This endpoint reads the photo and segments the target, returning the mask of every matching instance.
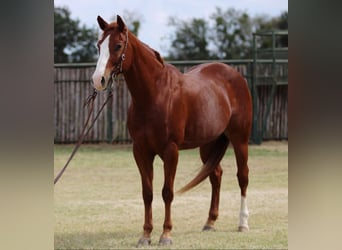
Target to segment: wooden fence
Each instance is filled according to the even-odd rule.
[[[262,139],[265,140],[279,140],[288,139],[288,112],[287,114],[288,106],[288,85],[282,84],[284,85],[278,85],[271,106],[269,115],[267,120],[266,118],[265,131],[263,132]],[[258,126],[261,131],[263,126],[262,122],[266,114],[267,101],[269,97],[271,90],[271,85],[257,85],[258,91],[258,107],[256,110],[259,112],[257,113],[258,119]]]
[[[95,69],[95,64],[61,64],[55,65],[54,72],[54,124],[55,130],[54,143],[73,143],[77,141],[82,128],[88,113],[87,108],[83,108],[84,101],[92,93],[91,76]],[[122,76],[113,87],[113,101],[106,106],[95,125],[85,139],[85,142],[129,143],[131,140],[126,126],[127,112],[130,101],[130,96]],[[268,119],[266,121],[263,139],[288,139],[287,101],[288,97],[288,84],[277,85],[275,94],[272,102]],[[266,82],[258,81],[257,86],[257,107],[254,112],[257,112],[258,122],[260,128],[262,125],[262,120],[265,115],[267,103],[271,90],[271,86]],[[253,82],[252,75],[253,66],[251,60],[242,60],[238,61],[226,61],[246,77],[250,87]],[[186,62],[170,62],[175,65],[182,71],[204,61],[192,61]],[[99,92],[95,102],[95,114],[104,101],[108,93],[106,92]],[[281,71],[285,71],[287,76],[287,64],[281,67]]]

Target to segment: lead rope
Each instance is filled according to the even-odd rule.
[[[89,95],[84,104],[84,108],[86,105],[90,106],[87,119],[83,127],[81,134],[75,147],[72,153],[67,161],[65,165],[59,173],[54,179],[54,184],[56,184],[66,169],[72,159],[76,153],[83,141],[85,137],[93,126],[95,122],[99,116],[104,107],[112,97],[113,96],[112,91],[112,89],[109,90],[109,93],[105,101],[101,107],[96,115],[87,131],[86,130],[87,127],[90,120],[91,114],[93,113],[94,107],[94,102],[97,95],[97,93],[95,89],[94,88],[93,94]]]

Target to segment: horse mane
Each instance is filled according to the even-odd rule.
[[[159,63],[164,67],[165,65],[164,66],[164,61],[162,57],[161,57],[159,52],[155,50],[148,45],[137,38],[133,33],[129,31],[130,36],[133,37],[134,37],[135,42],[138,44],[142,45],[151,52],[152,52],[152,53]]]
[[[163,65],[164,65],[164,61],[162,57],[160,56],[159,52],[151,48],[153,51],[158,61]]]

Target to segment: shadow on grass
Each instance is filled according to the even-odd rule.
[[[73,233],[55,233],[54,238],[54,249],[134,249],[138,240],[138,236],[131,234],[115,232],[75,232]]]
[[[54,238],[54,249],[136,249],[136,244],[140,236],[139,233],[116,232],[112,231],[113,232],[84,232],[62,233],[55,233]],[[172,248],[177,248],[178,245],[182,246],[186,243],[191,243],[187,246],[192,246],[191,241],[197,242],[201,239],[206,241],[211,238],[216,239],[215,235],[220,236],[218,235],[227,234],[238,233],[237,230],[232,230],[218,230],[214,232],[205,231],[205,232],[200,230],[196,231],[186,231],[181,233],[176,231],[174,232],[173,239],[176,244],[172,245]],[[158,246],[159,232],[152,232],[152,244],[147,248],[166,248]]]
[[[158,246],[159,232],[152,233],[152,242],[150,246],[146,247],[148,249],[249,249],[253,248],[262,249],[283,249],[287,248],[287,236],[286,232],[279,231],[277,232],[271,232],[266,235],[261,234],[259,230],[252,230],[247,233],[241,233],[234,229],[219,229],[214,232],[190,231],[179,232],[175,231],[173,235],[173,245],[164,247]],[[93,232],[55,233],[55,249],[137,249],[136,246],[140,235],[139,233],[119,232]]]

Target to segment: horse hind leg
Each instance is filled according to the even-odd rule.
[[[209,215],[207,221],[202,230],[205,231],[215,231],[214,224],[218,217],[219,211],[220,189],[221,186],[222,168],[220,164],[218,164],[213,171],[209,176],[210,181],[212,188],[211,203],[209,211]],[[214,151],[221,150],[225,152],[228,146],[229,142],[226,137],[225,138],[221,138],[213,142],[203,146],[200,149],[200,153],[201,159],[203,163],[207,162],[210,156]],[[218,141],[221,140],[221,143]]]
[[[247,164],[248,158],[248,137],[230,137],[231,141],[233,145],[237,164],[237,177],[241,192],[241,201],[239,219],[240,219],[239,224],[238,231],[242,232],[249,231],[248,221],[249,213],[247,206],[247,188],[249,181],[249,169]]]

